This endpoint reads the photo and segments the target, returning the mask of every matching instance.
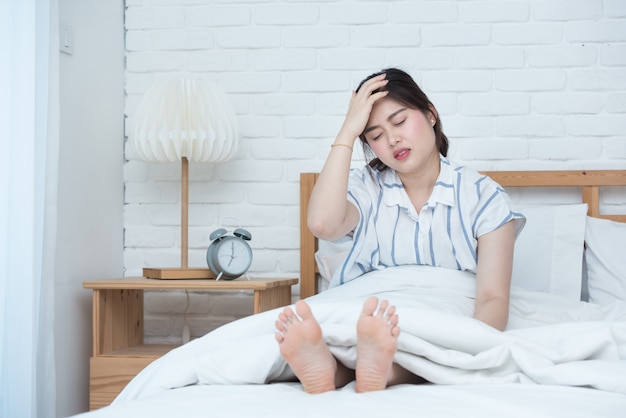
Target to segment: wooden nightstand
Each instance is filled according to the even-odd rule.
[[[231,290],[254,290],[254,314],[290,304],[291,300],[291,286],[297,284],[298,279],[239,279],[230,281],[200,280],[157,280],[138,277],[131,278],[90,281],[83,282],[83,288],[93,289],[93,353],[90,359],[90,410],[109,405],[132,378],[150,363],[177,346],[176,345],[156,344],[143,344],[144,314],[144,290],[204,290],[208,291]]]

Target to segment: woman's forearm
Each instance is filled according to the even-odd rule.
[[[501,297],[495,297],[481,302],[477,301],[476,303],[474,317],[479,320],[503,332],[508,322],[509,308],[509,300]]]
[[[352,150],[354,139],[341,132],[336,139],[317,181],[312,192],[308,208],[308,228],[319,238],[329,240],[336,239],[348,233],[346,222],[348,207],[347,195],[348,179],[352,156]]]

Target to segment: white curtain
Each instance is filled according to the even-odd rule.
[[[53,326],[54,276],[54,246],[56,231],[56,201],[59,129],[58,86],[58,0],[0,0],[0,136],[0,417],[55,417],[55,380]]]

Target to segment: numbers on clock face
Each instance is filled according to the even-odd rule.
[[[226,273],[234,275],[240,275],[244,273],[249,266],[251,259],[251,252],[249,246],[245,243],[238,239],[226,239],[220,246],[216,255],[222,268]]]

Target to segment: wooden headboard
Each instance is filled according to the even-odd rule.
[[[626,215],[609,215],[600,213],[600,189],[607,186],[626,186],[626,170],[601,170],[571,171],[487,171],[483,172],[505,188],[516,187],[575,187],[580,188],[582,202],[588,204],[588,215],[626,223]],[[300,180],[300,297],[304,298],[317,294],[317,265],[315,259],[315,252],[317,248],[317,240],[307,228],[307,213],[309,199],[319,173],[301,173]]]

